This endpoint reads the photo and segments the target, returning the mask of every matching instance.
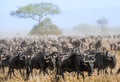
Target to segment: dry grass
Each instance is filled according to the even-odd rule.
[[[0,76],[0,82],[55,82],[55,77],[54,73],[50,72],[49,71],[49,75],[45,75],[45,76],[42,74],[39,75],[39,74],[34,73],[33,77],[31,76],[30,75],[30,79],[26,81],[25,81],[23,77],[21,77],[18,71],[15,71],[15,73],[16,77],[12,77],[11,79],[7,79],[6,74],[7,76],[7,69],[5,74],[1,73]],[[117,52],[117,56],[116,54],[117,58],[117,66],[113,71],[114,74],[110,75],[112,74],[107,75],[103,75],[97,76],[96,71],[94,72],[93,76],[89,77],[88,77],[86,72],[85,74],[85,78],[84,82],[120,82],[120,73],[118,76],[116,73],[118,69],[120,66],[120,52]],[[83,80],[81,76],[80,75],[78,80],[77,78],[77,74],[73,72],[69,74],[69,73],[66,72],[65,75],[65,79],[64,81],[61,77],[59,82],[83,82]]]

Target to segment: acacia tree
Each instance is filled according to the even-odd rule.
[[[59,14],[61,12],[59,8],[55,5],[54,5],[51,3],[45,3],[41,2],[43,3],[34,4],[30,4],[26,6],[22,7],[21,7],[15,11],[11,11],[10,15],[15,16],[21,18],[30,18],[38,22],[38,24],[36,24],[32,30],[31,29],[30,34],[40,34],[38,33],[34,33],[32,32],[38,32],[36,31],[34,29],[38,28],[36,29],[41,28],[38,30],[43,30],[41,29],[43,26],[42,27],[43,21],[41,21],[45,19],[49,16]],[[48,23],[49,22],[44,21],[44,23]],[[39,32],[43,32],[41,31],[37,31]],[[45,25],[47,24],[43,24]],[[55,27],[57,27],[56,25]],[[45,34],[44,32],[43,34]]]
[[[51,3],[45,3],[41,2],[43,3],[34,4],[30,4],[26,6],[22,7],[21,6],[18,10],[14,11],[11,11],[10,15],[19,17],[20,18],[30,18],[34,20],[38,21],[39,24],[41,20],[47,16],[52,15],[59,14],[61,12],[59,8]]]

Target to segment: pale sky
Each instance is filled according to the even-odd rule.
[[[52,16],[51,17],[52,20],[54,24],[58,25],[60,28],[64,28],[68,29],[73,27],[81,23],[84,23],[95,24],[95,21],[100,18],[102,17],[106,17],[109,21],[109,25],[112,26],[120,26],[120,0],[1,0],[0,3],[0,33],[15,32],[27,32],[31,30],[34,24],[35,25],[36,23],[37,22],[30,19],[20,19],[16,17],[12,17],[9,15],[12,10],[14,10],[19,9],[17,8],[33,3],[31,4],[42,2],[50,2],[56,5],[61,9],[62,13],[58,15]]]

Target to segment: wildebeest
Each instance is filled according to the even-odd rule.
[[[102,46],[101,41],[99,40],[95,43],[90,43],[89,46],[90,51],[93,47],[97,52]]]
[[[8,67],[9,65],[9,61],[12,56],[10,55],[6,55],[1,57],[1,62],[0,66],[3,70],[3,73],[5,73],[5,67]]]
[[[34,67],[36,69],[40,69],[38,70],[42,69],[43,72],[46,72],[45,66],[45,62],[44,57],[45,53],[44,55],[42,52],[39,52],[38,54],[30,58],[28,58],[27,63],[27,64],[30,69],[27,69],[30,71],[28,72],[32,74],[33,72]],[[29,77],[29,74],[28,75]]]
[[[56,52],[49,54],[44,51],[40,51],[39,53],[38,51],[38,54],[32,57],[27,60],[29,62],[27,63],[29,68],[28,70],[28,74],[27,74],[29,78],[29,73],[31,73],[32,75],[34,67],[36,69],[42,70],[41,71],[43,72],[43,74],[47,73],[47,68],[52,69],[56,70],[55,69],[55,59],[56,57],[55,56],[59,53]]]
[[[89,76],[91,76],[93,72],[94,69],[93,64],[94,61],[92,61],[86,60],[86,59],[81,57],[81,55],[79,55],[75,52],[73,52],[69,54],[69,57],[68,54],[65,58],[65,56],[61,57],[59,55],[56,59],[56,61],[57,65],[56,63],[57,67],[57,75],[62,75],[63,79],[64,77],[64,73],[65,71],[69,72],[73,72],[73,71],[77,72],[78,78],[80,73],[81,74],[84,80],[84,76],[83,71],[87,71]]]
[[[22,75],[21,69],[25,67],[26,66],[25,57],[24,56],[22,57],[19,53],[15,56],[10,58],[9,63],[9,68],[8,75],[6,76],[10,76],[11,79],[11,74],[12,72],[15,77],[14,70],[14,69],[18,69],[19,70],[21,75]]]
[[[92,75],[94,68],[94,67],[98,69],[98,74],[100,70],[104,70],[107,74],[107,68],[110,68],[112,74],[112,68],[113,70],[116,66],[116,61],[117,63],[116,56],[113,56],[107,52],[106,53],[102,51],[103,52],[100,52],[100,48],[108,45],[109,44],[104,43],[104,37],[100,37],[102,38],[99,40],[95,37],[89,38],[91,37],[78,38],[74,37],[66,38],[66,35],[65,37],[59,40],[59,36],[58,39],[50,38],[34,38],[34,40],[31,36],[31,38],[22,38],[20,39],[16,38],[16,40],[12,39],[6,40],[6,39],[1,42],[0,40],[1,46],[0,44],[0,48],[4,50],[0,52],[1,55],[1,52],[7,53],[7,55],[0,57],[0,65],[4,67],[8,66],[10,69],[8,74],[14,73],[13,69],[21,69],[24,67],[26,67],[26,73],[28,77],[31,72],[32,75],[32,70],[34,69],[38,69],[42,71],[44,72],[42,73],[47,73],[47,69],[54,70],[56,74],[56,69],[58,75],[62,75],[63,77],[63,73],[66,71],[70,72],[74,71],[80,74],[84,77],[83,71],[87,71],[88,73],[88,75]],[[117,43],[115,42],[110,41],[107,43],[115,43],[116,48],[114,49],[117,49]],[[14,52],[14,51],[20,53],[19,55],[15,54],[10,54]],[[54,51],[59,51],[51,53],[52,50],[53,52],[55,48],[57,49]],[[42,50],[43,49],[47,50],[47,53]],[[13,57],[9,57],[8,54],[13,55],[11,56]],[[86,56],[82,56],[82,54],[87,54]],[[85,53],[80,53],[83,51]],[[103,46],[103,44],[106,44],[106,45]],[[95,58],[95,63],[93,63],[94,61]],[[17,64],[15,63],[16,61],[17,63]],[[7,44],[9,45],[4,45]],[[106,49],[107,51],[107,48]],[[88,49],[90,50],[87,50]],[[88,51],[85,51],[86,50]],[[19,62],[20,61],[22,62]]]
[[[116,64],[116,57],[111,55],[107,50],[106,53],[102,52],[98,52],[95,56],[96,62],[95,60],[94,67],[97,68],[98,72],[98,76],[99,74],[100,69],[101,70],[105,70],[106,74],[107,72],[107,68],[110,67],[111,69],[115,68]],[[111,72],[112,74],[112,71]]]

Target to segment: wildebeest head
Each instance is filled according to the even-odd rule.
[[[110,61],[111,65],[110,63],[110,68],[112,68],[112,69],[116,67],[117,60],[115,55],[114,54],[111,58],[111,63]]]
[[[25,51],[24,55],[30,55],[34,54],[34,52],[32,48],[28,48],[26,52]]]
[[[94,62],[96,61],[89,60],[88,62],[89,70],[88,75],[91,76],[93,74],[94,70]]]
[[[95,56],[96,60],[95,64],[96,68],[98,67],[100,69],[104,69],[108,67],[110,67],[112,69],[116,67],[116,60],[117,62],[116,57],[117,56],[113,55],[107,51],[106,52],[106,53],[101,52],[103,53],[97,53]],[[98,74],[99,74],[99,73],[98,72]]]
[[[94,66],[95,58],[90,56],[88,56],[88,57],[83,59],[83,63],[82,63],[84,67],[84,70],[87,71],[88,71],[88,75],[91,76],[93,74],[94,70]]]
[[[22,61],[25,60],[25,56],[19,53],[17,53],[19,54],[15,57],[19,59],[18,60]]]
[[[111,74],[112,72],[112,68],[113,70],[116,66],[117,60],[115,55],[111,55],[111,54],[107,52],[106,55],[107,55],[105,63],[107,67],[109,67],[111,70]]]
[[[50,61],[49,61],[51,64],[55,72],[56,66],[56,60],[57,62],[56,58],[58,57],[59,53],[57,52],[52,52],[54,53],[50,54]]]
[[[107,60],[110,62],[116,61],[116,57],[112,55],[112,54],[107,51],[106,50],[106,54],[105,55]]]

